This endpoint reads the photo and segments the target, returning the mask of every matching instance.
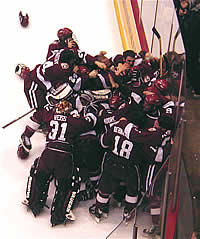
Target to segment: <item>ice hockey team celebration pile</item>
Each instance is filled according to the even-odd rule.
[[[40,156],[36,158],[30,170],[26,188],[24,205],[30,209],[34,216],[38,216],[46,204],[50,184],[54,181],[56,188],[50,211],[50,221],[53,226],[75,220],[73,209],[74,205],[78,206],[80,201],[95,199],[93,204],[88,208],[88,213],[98,222],[109,215],[109,205],[111,200],[115,200],[122,209],[123,218],[128,221],[134,217],[134,210],[142,197],[144,197],[151,214],[154,227],[149,230],[145,228],[144,233],[151,234],[154,229],[159,235],[159,221],[162,186],[164,178],[153,180],[158,171],[165,172],[176,128],[176,106],[172,96],[177,94],[180,83],[180,72],[182,61],[174,51],[173,56],[177,70],[173,77],[169,77],[170,69],[172,62],[167,54],[162,59],[162,72],[160,68],[160,59],[145,51],[135,52],[131,49],[117,54],[110,58],[106,57],[107,52],[101,51],[99,55],[93,56],[80,49],[73,37],[73,30],[65,27],[57,30],[57,39],[50,44],[47,53],[45,63],[36,65],[32,70],[23,63],[16,66],[15,72],[24,82],[24,92],[31,110],[30,117],[22,133],[17,151],[18,157],[23,160],[27,160],[32,147],[31,138],[35,132],[41,129],[46,136],[46,145]],[[29,24],[29,14],[24,15],[20,12],[20,21],[23,28]],[[80,190],[80,185],[84,183],[84,189]],[[153,187],[153,192],[149,193]]]

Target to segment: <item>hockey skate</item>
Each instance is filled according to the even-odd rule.
[[[44,207],[39,204],[39,203],[34,205],[34,206],[29,204],[28,200],[26,199],[21,203],[26,206],[28,211],[31,210],[31,211],[35,217],[40,214],[40,213],[43,208]]]
[[[161,232],[160,231],[160,226],[158,225],[153,225],[148,229],[144,229],[143,232],[143,236],[148,237],[146,238],[150,238],[159,239],[160,237]]]
[[[61,218],[53,216],[51,216],[50,220],[52,228],[53,227],[57,225],[66,224],[66,218],[65,217]]]
[[[108,217],[109,209],[109,205],[105,205],[105,206],[101,208],[96,206],[96,204],[94,204],[89,208],[89,212],[90,214],[98,224],[102,218],[103,216],[103,218],[107,218]]]
[[[125,223],[128,224],[131,220],[132,219],[135,217],[135,208],[129,209],[125,207],[123,213],[123,220],[125,220]]]
[[[98,188],[97,190],[97,185],[94,185],[90,182],[92,181],[87,180],[89,181],[86,181],[85,185],[85,189],[80,191],[79,190],[78,196],[78,200],[81,201],[85,201],[90,200],[96,197],[97,192]]]
[[[64,215],[66,216],[62,217],[58,217],[54,215],[52,215],[50,221],[53,228],[54,226],[64,224],[64,225],[68,222],[77,220],[76,219],[76,218],[71,209],[70,212]]]

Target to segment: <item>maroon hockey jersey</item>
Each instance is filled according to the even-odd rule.
[[[165,133],[161,130],[156,129],[151,131],[147,130],[138,130],[135,125],[131,123],[126,120],[120,120],[105,133],[101,136],[101,144],[103,148],[108,148],[111,153],[115,156],[125,159],[132,159],[136,160],[135,154],[136,155],[142,148],[143,144],[155,146],[160,144],[162,141],[162,135]]]
[[[54,141],[67,142],[71,144],[74,142],[75,138],[79,136],[82,133],[86,132],[90,130],[95,126],[96,122],[96,118],[92,113],[88,113],[85,117],[80,116],[76,114],[67,115],[61,114],[56,113],[54,110],[49,111],[45,110],[40,110],[42,111],[36,111],[33,116],[33,121],[35,117],[36,119],[37,117],[37,123],[41,123],[44,122],[48,123],[48,133],[46,137],[46,142]]]

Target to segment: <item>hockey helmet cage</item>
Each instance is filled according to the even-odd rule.
[[[48,94],[47,93],[46,99],[49,104],[49,105],[54,106],[60,102],[61,101],[70,97],[73,91],[71,87],[68,83],[65,83],[61,85],[57,88],[56,89],[52,88]]]
[[[20,77],[23,79],[27,79],[29,75],[30,70],[29,66],[28,68],[25,64],[21,64],[21,63],[17,65],[15,69],[15,73]]]
[[[73,33],[71,29],[64,27],[66,28],[59,29],[57,33],[57,36],[60,41],[63,41],[69,38],[71,38]]]
[[[26,27],[28,26],[29,22],[29,17],[27,13],[25,14],[21,13],[23,12],[21,10],[19,13],[19,19],[21,26]]]

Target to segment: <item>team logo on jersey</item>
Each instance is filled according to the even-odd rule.
[[[65,70],[69,68],[69,64],[65,63],[61,63],[61,68]]]

